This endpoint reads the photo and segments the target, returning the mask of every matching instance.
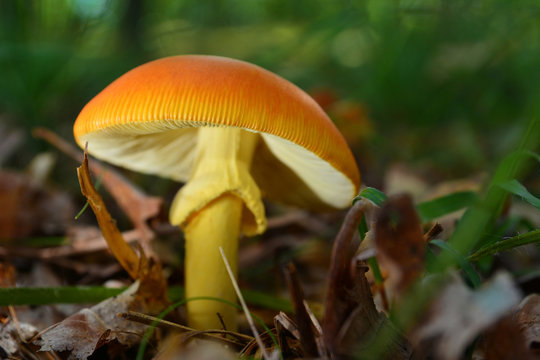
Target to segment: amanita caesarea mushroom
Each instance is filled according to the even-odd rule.
[[[346,208],[359,189],[360,177],[354,158],[343,137],[317,103],[299,88],[282,78],[253,64],[227,58],[211,56],[187,55],[163,58],[142,65],[128,72],[109,85],[83,108],[74,125],[74,136],[80,147],[88,142],[88,151],[95,157],[119,166],[146,173],[155,174],[185,183],[174,198],[170,210],[170,222],[183,228],[186,242],[185,278],[186,298],[209,296],[235,302],[235,295],[218,249],[222,247],[236,273],[238,242],[241,233],[250,236],[265,232],[266,220],[261,196],[310,209]],[[187,302],[188,325],[200,329],[221,328],[220,314],[229,330],[236,329],[236,309],[222,302],[207,300]]]

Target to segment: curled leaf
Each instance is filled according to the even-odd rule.
[[[127,243],[122,236],[110,214],[106,208],[102,198],[93,186],[88,167],[88,157],[85,151],[83,163],[81,167],[77,168],[77,172],[81,188],[81,192],[87,199],[97,219],[99,226],[106,241],[112,253],[121,265],[133,279],[137,279],[139,268],[139,258],[133,249]]]

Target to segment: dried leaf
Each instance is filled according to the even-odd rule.
[[[92,185],[88,167],[88,159],[85,151],[83,165],[77,169],[82,192],[87,198],[90,205],[96,216],[102,233],[109,246],[110,250],[119,262],[132,278],[140,280],[140,287],[138,287],[137,295],[138,303],[145,303],[145,309],[152,314],[159,312],[168,305],[167,292],[167,284],[162,272],[161,264],[157,261],[147,258],[142,250],[140,252],[140,258],[124,239],[121,234],[106,208],[101,197]],[[117,313],[126,311],[117,311]]]
[[[144,334],[147,326],[123,319],[118,314],[130,311],[149,312],[149,305],[144,297],[140,295],[140,283],[136,282],[118,296],[106,300],[88,309],[84,309],[69,317],[43,333],[34,343],[41,347],[40,351],[70,351],[69,359],[86,359],[99,347],[111,341],[116,340],[121,344],[129,347],[138,343]]]
[[[375,221],[375,240],[378,256],[382,267],[388,271],[387,289],[398,297],[404,293],[423,271],[426,247],[420,221],[413,204],[411,197],[407,195],[397,195],[390,198],[381,208]]]
[[[300,348],[298,339],[300,335],[296,326],[292,320],[285,313],[281,312],[274,317],[274,326],[276,333],[276,337],[279,347],[284,358],[296,358],[301,357],[301,352],[296,350]]]
[[[470,290],[458,276],[443,289],[431,305],[428,318],[413,331],[410,338],[419,349],[425,349],[429,346],[433,345],[438,359],[449,360],[459,359],[468,344],[485,329],[496,322],[520,302],[520,293],[514,284],[510,275],[506,273],[497,273],[494,278],[476,291]]]
[[[83,163],[81,167],[77,168],[78,175],[82,193],[87,198],[90,205],[95,214],[102,233],[108,244],[111,251],[122,266],[134,280],[138,278],[139,264],[139,258],[135,252],[126,242],[123,238],[110,214],[107,210],[101,197],[94,187],[90,175],[88,167],[88,158],[85,152]]]
[[[163,274],[161,263],[152,258],[148,258],[141,253],[142,257],[141,258],[139,275],[140,285],[136,296],[142,299],[140,301],[144,303],[148,313],[153,314],[157,314],[167,307],[170,303],[168,299],[167,282]]]

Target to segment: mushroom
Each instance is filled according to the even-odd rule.
[[[265,232],[266,220],[262,196],[285,203],[312,209],[334,209],[347,207],[359,189],[360,175],[354,158],[343,137],[317,103],[299,88],[282,78],[253,64],[228,58],[198,55],[187,55],[162,58],[142,65],[128,72],[109,85],[83,108],[74,125],[74,137],[81,147],[88,142],[88,151],[95,157],[119,166],[146,173],[155,174],[186,183],[175,196],[170,209],[170,223],[182,227],[185,237],[185,297],[213,297],[235,302],[235,294],[219,252],[222,247],[236,275],[238,242],[241,233],[251,236]],[[199,300],[186,303],[189,326],[200,329],[221,328],[220,313],[228,330],[236,329],[236,309],[225,303],[211,300]]]

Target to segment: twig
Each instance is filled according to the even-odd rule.
[[[440,234],[443,230],[443,228],[441,224],[439,223],[435,223],[430,229],[427,233],[424,234],[424,241],[427,242],[431,241],[432,240]]]
[[[220,245],[219,249],[226,268],[238,298],[240,302],[248,322],[263,356],[264,360],[269,360],[271,359],[263,343],[255,326],[254,322],[236,281],[233,273],[222,247]]]
[[[133,321],[147,325],[154,325],[159,328],[183,332],[193,333],[193,336],[198,336],[231,343],[242,347],[244,342],[245,343],[252,341],[252,337],[242,334],[225,330],[207,330],[201,331],[179,324],[134,311],[130,311],[126,313],[120,313],[117,315],[129,321]],[[214,334],[229,335],[235,338],[242,343],[225,338]]]
[[[26,339],[23,336],[20,326],[14,307],[10,305],[8,308],[11,318],[14,323],[16,330],[20,339],[23,343],[26,343]]]

